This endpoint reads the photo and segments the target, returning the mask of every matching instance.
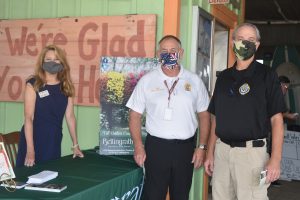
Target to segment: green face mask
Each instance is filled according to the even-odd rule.
[[[236,56],[239,60],[247,60],[252,57],[255,53],[256,51],[256,47],[255,43],[250,41],[245,40],[242,40],[238,41],[234,41],[234,43],[233,50]]]

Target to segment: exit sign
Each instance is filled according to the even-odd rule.
[[[229,3],[229,0],[208,0],[209,4],[224,4]]]

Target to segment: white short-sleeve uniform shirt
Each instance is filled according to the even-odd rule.
[[[177,77],[169,77],[164,74],[161,68],[152,71],[143,76],[139,81],[126,105],[130,109],[141,114],[146,112],[146,130],[150,135],[166,139],[187,139],[193,136],[198,126],[197,113],[206,111],[209,103],[209,99],[207,91],[201,79],[195,74],[181,67],[180,71]],[[178,78],[178,81],[170,98],[169,107],[168,102],[169,91],[164,83],[165,79],[170,90],[173,84]],[[169,113],[167,119],[165,111]]]

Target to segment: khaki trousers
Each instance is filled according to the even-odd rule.
[[[212,180],[212,190],[213,200],[268,200],[267,189],[270,184],[264,184],[263,186],[259,186],[260,172],[264,170],[267,162],[269,159],[269,155],[266,150],[266,145],[262,147],[252,147],[248,141],[247,143],[247,147],[235,147],[233,148],[218,139],[216,143],[214,155],[214,168]]]

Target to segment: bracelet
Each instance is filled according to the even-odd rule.
[[[79,144],[78,143],[76,144],[70,148],[72,149],[70,150],[73,150],[77,147],[79,147]]]

